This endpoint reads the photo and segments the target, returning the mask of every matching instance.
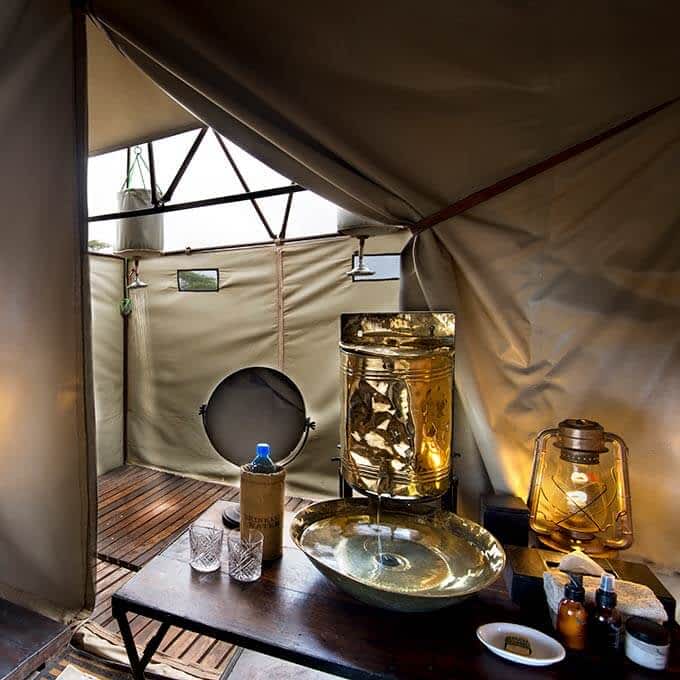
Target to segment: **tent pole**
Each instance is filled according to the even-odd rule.
[[[655,107],[630,118],[617,125],[586,140],[565,149],[525,169],[477,191],[434,213],[425,217],[410,227],[412,234],[417,235],[445,221],[463,213],[511,189],[520,184],[537,176],[606,141],[644,121],[648,118],[680,101],[680,95]]]
[[[213,130],[216,139],[238,179],[243,189],[247,194],[252,193],[248,184],[239,169],[220,134],[215,130]],[[254,197],[250,199],[251,203],[269,236],[274,241],[276,237],[272,230],[267,220]]]
[[[122,400],[123,398],[122,411],[122,443],[123,465],[127,465],[128,457],[128,377],[129,355],[129,314],[123,314],[123,368],[122,366],[123,379]],[[123,259],[123,298],[127,297],[128,271],[129,262],[127,257]]]
[[[125,188],[128,189],[130,188],[130,166],[131,158],[130,147],[127,147],[126,154],[126,177]]]
[[[155,169],[155,163],[152,142],[148,142],[147,147],[149,163],[149,167],[151,190],[151,200],[152,204],[155,208],[159,208],[159,203],[157,189]]]
[[[181,164],[175,176],[167,189],[163,194],[161,198],[161,202],[164,203],[171,201],[178,184],[182,178],[192,160],[206,133],[208,128],[206,127],[202,127],[199,132],[188,152]]]
[[[285,209],[281,228],[278,236],[278,240],[285,241],[286,235],[288,222],[292,205],[293,195],[291,192],[288,196]]]
[[[123,217],[136,217],[177,211],[182,210],[246,201],[306,191],[304,187],[297,185],[246,192],[232,195],[186,202],[173,205],[164,205],[160,203],[157,207],[153,207],[123,212],[117,212],[97,215],[88,217],[88,222],[95,222],[119,219]],[[271,235],[273,241],[276,235]]]

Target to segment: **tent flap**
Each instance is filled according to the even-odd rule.
[[[112,44],[105,32],[92,21],[88,21],[87,28],[89,145],[90,156],[127,147],[198,127],[200,123],[184,108],[166,94]]]
[[[84,186],[84,102],[76,103],[77,82],[74,66],[74,23],[69,0],[49,2],[9,0],[0,11],[0,40],[2,52],[0,115],[5,131],[2,150],[3,178],[0,188],[3,210],[3,238],[0,280],[5,296],[1,310],[0,371],[0,594],[51,614],[79,610],[92,603],[93,592],[89,550],[93,536],[92,517],[96,517],[95,472],[91,464],[93,433],[86,418],[87,354],[89,322],[87,261],[83,256],[85,246],[84,201],[81,205],[79,192]]]
[[[676,96],[680,91],[680,46],[675,33],[680,7],[662,0],[624,0],[614,10],[606,3],[585,5],[579,10],[573,3],[513,4],[488,0],[472,3],[414,3],[408,0],[363,3],[359,12],[349,12],[337,2],[298,2],[294,19],[286,4],[259,0],[236,0],[227,5],[201,0],[184,6],[162,0],[90,0],[91,12],[111,31],[119,47],[160,86],[196,116],[281,173],[347,209],[381,221],[401,223],[415,220]]]
[[[455,307],[458,321],[456,380],[462,404],[494,488],[527,498],[534,438],[542,428],[554,427],[564,418],[589,418],[623,437],[630,450],[630,472],[635,540],[631,553],[651,559],[661,566],[677,569],[680,550],[680,524],[672,513],[680,471],[680,424],[677,417],[680,381],[680,205],[676,188],[680,182],[680,103],[638,127],[467,213],[417,236],[403,254],[414,273],[405,282],[410,297],[417,296],[432,308]]]

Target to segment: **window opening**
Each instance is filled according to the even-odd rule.
[[[363,254],[363,264],[371,273],[362,274],[358,272],[359,262],[359,253],[358,251],[353,254],[352,263],[352,281],[374,281],[399,280],[400,276],[400,253],[371,254]]]
[[[92,158],[90,164],[90,187],[89,247],[92,252],[112,252],[118,218],[165,213],[165,249],[182,250],[188,248],[216,248],[258,242],[268,242],[337,233],[334,205],[284,177],[208,127],[193,130]],[[147,188],[151,193],[149,206],[121,212],[117,204],[117,194],[122,182],[122,188]]]
[[[197,269],[187,270],[177,270],[177,284],[179,292],[215,292],[219,291],[219,269]]]

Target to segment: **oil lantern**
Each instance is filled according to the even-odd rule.
[[[535,442],[533,468],[529,498],[530,525],[544,544],[560,551],[570,551],[576,547],[594,556],[612,556],[618,551],[629,547],[633,541],[633,533],[627,463],[628,449],[622,438],[615,434],[609,433],[597,422],[581,419],[568,419],[559,423],[558,427],[544,430],[539,434]]]

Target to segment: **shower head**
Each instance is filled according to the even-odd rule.
[[[376,273],[366,265],[364,261],[364,247],[367,236],[363,235],[359,235],[357,238],[359,242],[358,260],[351,270],[347,272],[347,276],[353,277],[356,276],[371,276]]]
[[[350,271],[346,272],[346,275],[351,277],[356,276],[371,276],[376,273],[368,267],[361,258],[358,262]]]
[[[135,289],[139,289],[148,287],[149,286],[138,277],[136,277],[134,281],[132,283],[128,284],[127,288],[128,290]]]

